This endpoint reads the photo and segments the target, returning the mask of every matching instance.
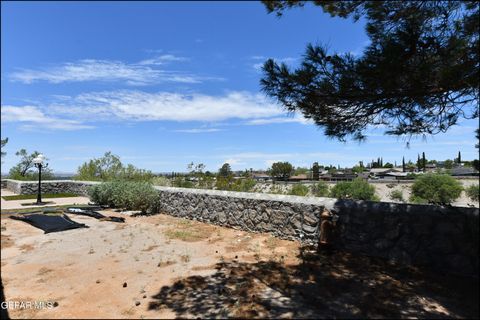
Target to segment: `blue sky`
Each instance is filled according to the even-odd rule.
[[[320,129],[296,115],[290,115],[260,92],[260,66],[268,58],[274,58],[293,66],[298,63],[307,43],[327,43],[332,51],[359,54],[368,42],[362,23],[330,17],[312,6],[289,11],[281,18],[268,14],[260,2],[85,2],[71,3],[49,2],[2,2],[1,73],[2,138],[9,137],[1,172],[7,172],[18,160],[14,154],[18,149],[37,150],[46,154],[53,169],[60,172],[74,172],[82,162],[110,151],[120,156],[123,161],[156,172],[185,171],[188,162],[204,163],[209,171],[215,171],[225,162],[229,162],[233,169],[266,168],[274,161],[288,161],[297,166],[310,166],[312,162],[345,166],[383,156],[384,162],[401,162],[402,156],[414,160],[423,150],[429,158],[442,159],[453,158],[460,150],[464,160],[478,158],[473,131],[478,127],[478,120],[465,121],[445,134],[412,140],[408,149],[404,140],[383,135],[381,130],[372,130],[368,140],[361,144],[354,142],[343,143],[325,138]]]

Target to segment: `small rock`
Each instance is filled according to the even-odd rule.
[[[147,298],[147,295],[143,295],[143,299]]]
[[[53,305],[53,307],[58,307],[59,306],[58,302],[54,302]]]
[[[101,281],[100,280],[96,280],[96,282],[98,285]]]
[[[127,283],[125,281],[123,284],[124,289],[126,286],[127,288]]]
[[[135,304],[136,306],[140,306],[138,305],[142,304],[138,301],[136,301]]]

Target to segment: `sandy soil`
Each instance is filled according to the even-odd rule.
[[[73,220],[87,224],[90,228],[47,234],[23,222],[10,219],[1,215],[1,274],[6,301],[45,301],[56,302],[55,307],[48,309],[9,309],[11,318],[186,318],[267,317],[279,318],[346,317],[350,318],[385,317],[469,318],[478,316],[478,281],[440,275],[412,268],[393,266],[381,260],[340,253],[318,254],[297,242],[281,240],[266,234],[255,234],[162,215],[143,217],[126,217],[126,223],[122,224],[80,216],[70,215]],[[121,216],[106,210],[103,214]]]

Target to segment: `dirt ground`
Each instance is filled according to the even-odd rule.
[[[90,228],[47,234],[21,221],[13,220],[1,214],[1,275],[6,301],[44,301],[55,302],[54,307],[42,309],[29,308],[8,310],[11,318],[198,318],[254,317],[265,318],[471,318],[478,317],[478,281],[433,273],[412,268],[391,265],[382,260],[342,253],[318,254],[294,241],[281,240],[266,234],[255,234],[162,215],[143,217],[126,217],[125,224],[97,220],[89,217],[69,215],[75,221],[87,224]],[[102,211],[107,215],[123,216],[111,211]]]

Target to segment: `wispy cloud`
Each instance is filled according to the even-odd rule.
[[[24,124],[20,127],[25,130],[38,130],[42,129],[59,130],[68,130],[91,129],[93,126],[83,124],[79,121],[47,116],[38,108],[34,106],[23,106],[19,107],[6,105],[8,106],[2,106],[1,111],[2,122],[19,122]]]
[[[269,57],[267,57],[259,55],[255,55],[250,57],[251,60],[256,61],[250,65],[255,71],[260,72],[262,68],[264,63]],[[270,57],[270,58],[274,59],[277,63],[281,63],[290,64],[295,63],[298,59],[299,58],[290,57],[286,57],[280,58]]]
[[[223,80],[223,78],[202,76],[176,71],[168,71],[157,67],[168,62],[179,61],[184,61],[188,58],[166,54],[131,64],[120,61],[110,60],[104,60],[86,59],[73,62],[68,62],[55,66],[46,67],[38,69],[21,69],[9,75],[11,80],[29,84],[36,82],[44,81],[52,83],[98,81],[107,82],[115,82],[122,81],[129,85],[145,85],[164,82],[193,83],[199,83],[208,80]]]
[[[172,121],[220,121],[232,119],[250,119],[280,116],[283,112],[280,107],[266,99],[263,95],[246,92],[231,92],[218,96],[199,94],[190,95],[166,92],[149,93],[136,90],[117,90],[119,91],[97,92],[84,94],[74,97],[69,101],[61,101],[48,107],[48,111],[71,116],[83,120],[109,120],[113,119],[122,120],[145,121],[163,120]]]
[[[163,65],[170,62],[174,62],[187,61],[189,60],[189,58],[177,56],[170,54],[163,54],[165,55],[160,55],[150,59],[146,59],[139,62],[138,64],[141,65]]]
[[[248,125],[261,125],[291,123],[309,124],[310,122],[299,115],[290,116],[279,106],[261,94],[242,91],[228,92],[222,95],[190,94],[184,94],[168,92],[159,92],[153,93],[137,90],[116,90],[109,91],[84,93],[76,96],[56,96],[48,103],[40,103],[36,105],[10,106],[2,106],[2,121],[21,122],[28,126],[30,124],[41,124],[50,128],[68,130],[91,128],[90,123],[105,122],[120,122],[125,125],[143,121],[153,121],[198,122],[202,125],[192,128],[176,128],[175,132],[195,134],[223,131],[226,127]]]
[[[277,117],[269,118],[253,119],[245,122],[245,124],[250,125],[259,125],[274,124],[295,123],[307,124],[311,124],[314,123],[310,120],[296,114],[292,117]]]
[[[194,128],[192,129],[184,129],[174,130],[174,132],[185,133],[194,133],[192,134],[199,133],[208,133],[215,132],[224,131],[223,129],[213,128]]]

